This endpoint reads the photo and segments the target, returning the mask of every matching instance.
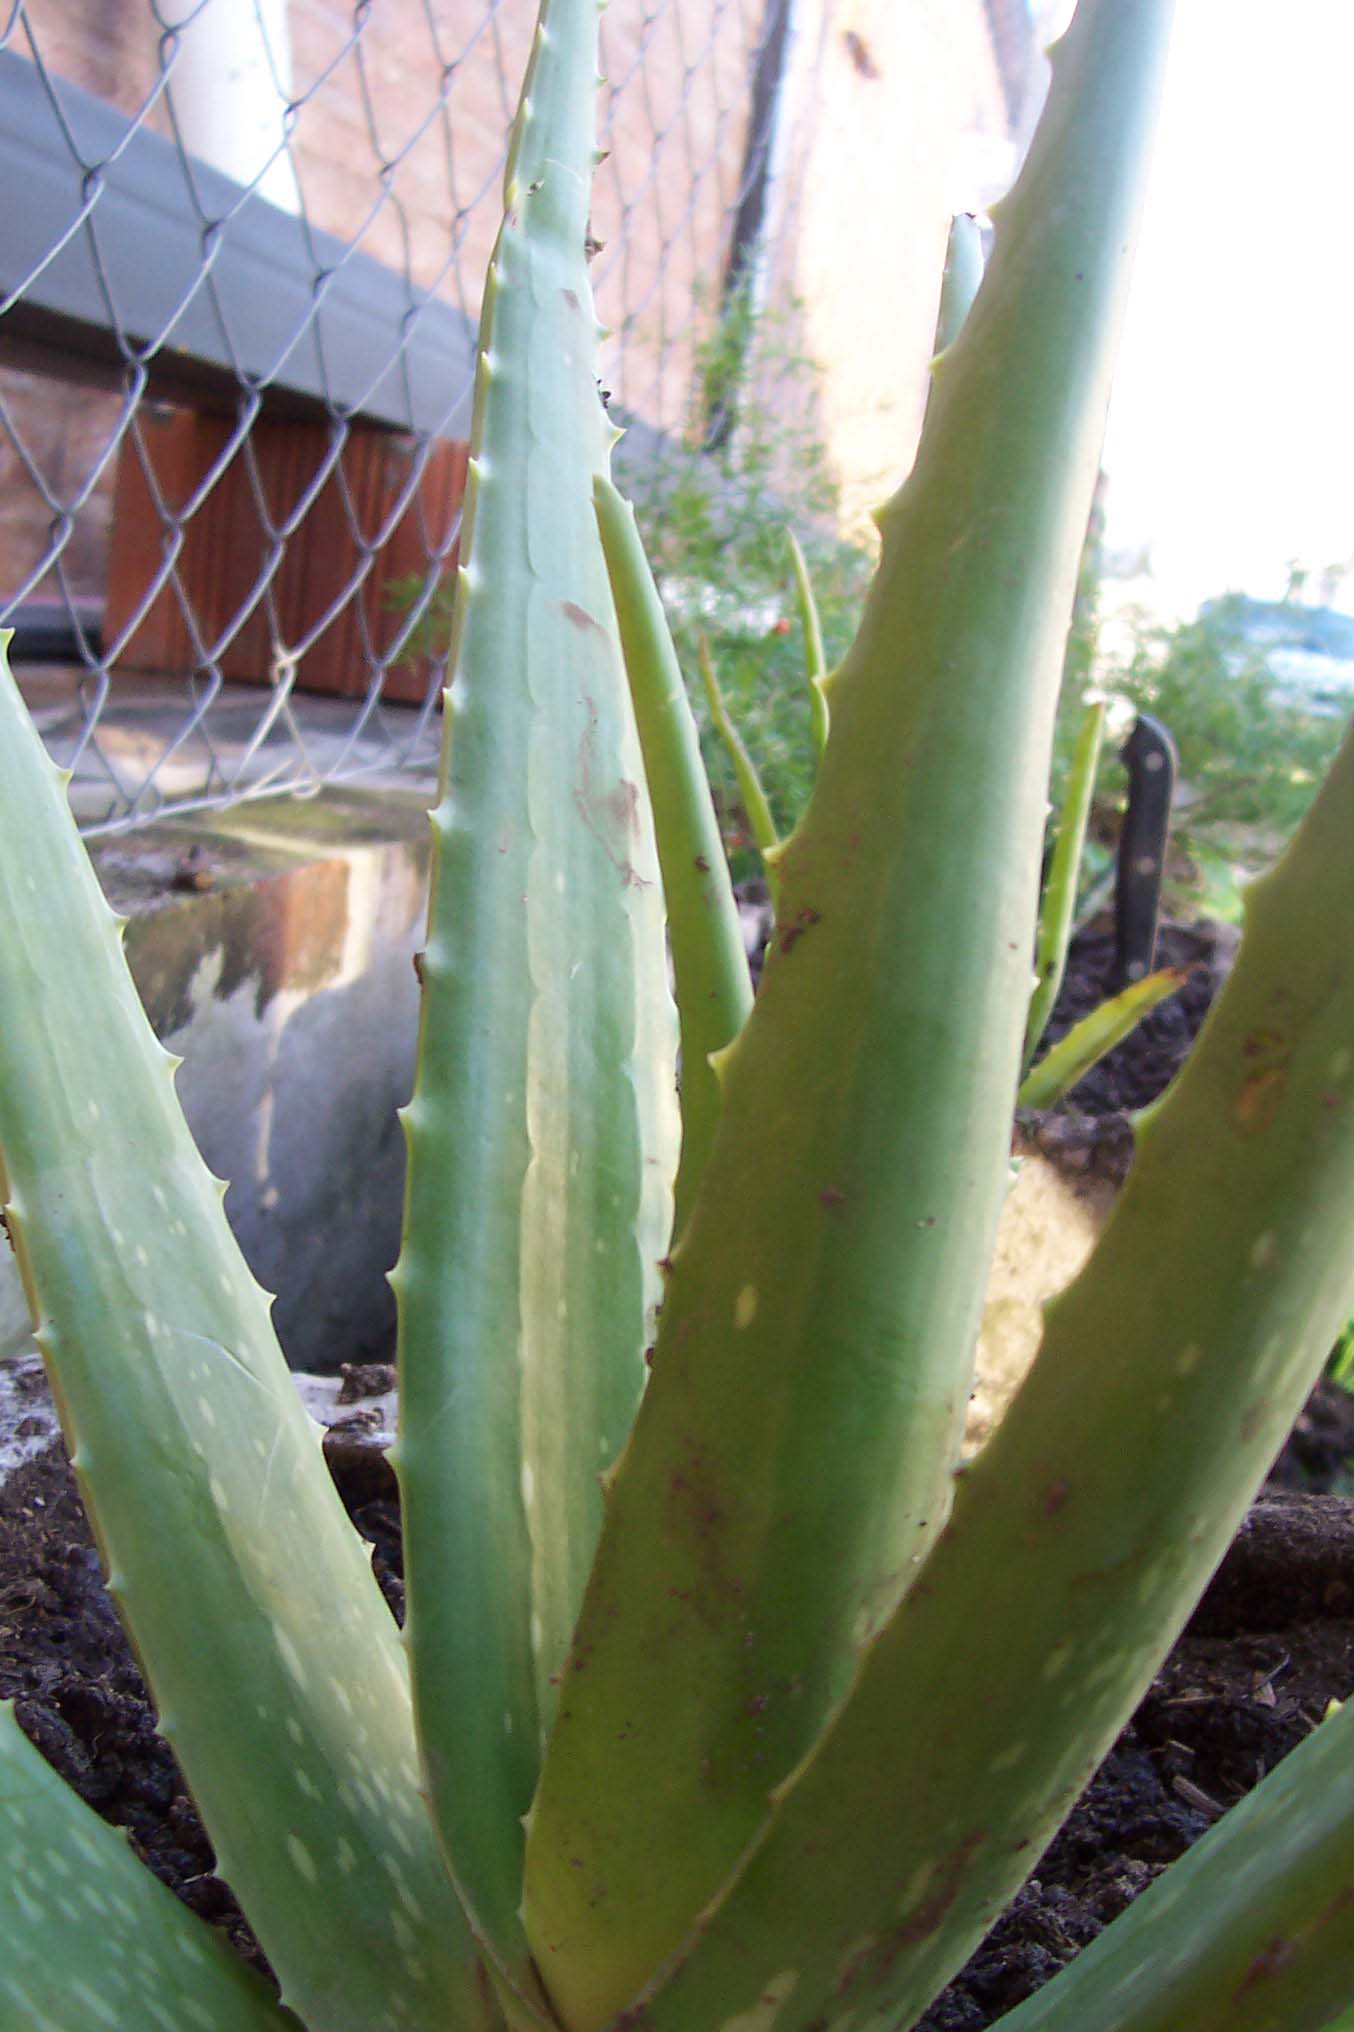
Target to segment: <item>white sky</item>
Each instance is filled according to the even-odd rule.
[[[1233,588],[1277,598],[1292,557],[1315,569],[1354,558],[1354,253],[1349,229],[1354,201],[1354,0],[1179,0],[1167,92],[1107,443],[1109,544],[1117,549],[1146,544],[1165,607],[1191,611],[1200,598]],[[1335,602],[1354,609],[1354,569]]]

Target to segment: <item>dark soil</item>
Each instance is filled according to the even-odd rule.
[[[1235,954],[1237,936],[1229,926],[1207,923],[1196,926],[1163,925],[1157,938],[1156,968],[1177,967],[1188,974],[1182,987],[1151,1011],[1129,1037],[1098,1063],[1066,1097],[1065,1109],[1096,1117],[1143,1108],[1159,1096],[1182,1063]],[[1096,925],[1072,941],[1066,974],[1042,1044],[1045,1050],[1108,997],[1114,954],[1113,927]]]
[[[958,1978],[920,2021],[926,2032],[980,2032],[1049,1978],[1317,1724],[1328,1702],[1354,1693],[1354,1501],[1300,1492],[1330,1486],[1354,1453],[1354,1400],[1328,1383],[1318,1390],[1185,1635],[1032,1879]],[[146,1863],[194,1909],[226,1931],[243,1954],[265,1966],[227,1886],[215,1876],[212,1850],[172,1756],[158,1734],[141,1678],[102,1583],[98,1561],[64,1456],[55,1447],[0,1488],[0,1697],[14,1698],[21,1725],[82,1797],[127,1834]],[[1072,1102],[1091,1115],[1145,1105],[1175,1072],[1227,959],[1225,939],[1171,932],[1164,942],[1167,962],[1197,966],[1196,978],[1078,1088]],[[399,1520],[393,1477],[383,1458],[336,1442],[328,1452],[354,1521],[375,1548],[375,1568],[395,1615],[403,1612]],[[1054,1035],[1098,998],[1110,951],[1109,935],[1080,941],[1055,1019]],[[1089,1134],[1114,1168],[1126,1164],[1132,1139],[1112,1113]],[[1085,1135],[1074,1118],[1046,1125],[1049,1141],[1077,1162]],[[352,1374],[352,1397],[387,1387],[388,1371]],[[348,1424],[359,1437],[364,1415],[359,1401]]]

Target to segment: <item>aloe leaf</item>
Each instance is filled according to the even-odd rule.
[[[1109,378],[1168,15],[1165,3],[1085,9],[1061,52],[1041,137],[1004,215],[982,290],[957,340],[939,362],[915,474],[881,517],[882,562],[857,641],[831,682],[832,733],[805,821],[777,855],[782,890],[773,945],[753,1015],[723,1062],[724,1119],[695,1210],[673,1258],[650,1386],[615,1482],[532,1818],[525,1890],[528,1929],[548,1989],[576,2032],[606,2021],[685,1940],[764,1822],[769,1795],[811,1746],[854,1671],[858,1649],[890,1611],[945,1522],[990,1247],[1006,1187],[1010,1121],[1028,996],[1049,749],[1063,645],[1098,462]],[[706,2027],[752,2005],[739,1975],[689,2023]],[[792,1963],[758,1964],[758,1985]]]
[[[938,358],[957,339],[981,284],[984,268],[981,228],[973,214],[963,213],[954,216],[949,230],[933,350]]]
[[[670,1226],[677,1137],[674,1025],[666,978],[659,873],[592,491],[615,439],[595,384],[596,325],[585,255],[597,55],[597,0],[547,0],[536,31],[507,170],[504,219],[485,286],[449,698],[456,712],[437,804],[418,1079],[405,1122],[410,1162],[404,1246],[398,1271],[402,1424],[397,1460],[404,1500],[413,1676],[430,1793],[455,1878],[498,1963],[529,1990],[519,1919],[522,1825],[602,1513],[599,1477],[623,1444],[639,1396]]]
[[[772,901],[776,900],[779,885],[774,856],[779,843],[776,827],[757,767],[728,711],[714,668],[706,640],[702,637],[698,646],[698,663],[713,727],[724,746],[735,775],[753,839],[762,857]]]
[[[820,616],[805,556],[794,531],[788,528],[786,533],[796,588],[796,598],[804,639],[806,677],[809,699],[812,735],[816,754],[820,759],[827,742],[830,718],[825,687],[827,668]]]
[[[1351,1950],[1350,1911],[1354,1898],[1354,1703],[1324,1722],[1045,1988],[1001,2020],[1003,2032],[1084,2032],[1085,2026],[1111,2023],[1118,2032],[1252,2032],[1338,2032],[1330,2013],[1354,2002],[1354,1954]]]
[[[1105,699],[1096,697],[1086,703],[1064,789],[1064,796],[1049,873],[1041,904],[1035,968],[1035,986],[1030,1005],[1023,1061],[1027,1075],[1062,986],[1074,916],[1078,878],[1097,772],[1107,706]]]
[[[173,1062],[154,1039],[122,957],[120,924],[104,901],[66,806],[63,779],[48,760],[6,667],[0,683],[0,1133],[8,1225],[75,1467],[104,1555],[111,1592],[142,1657],[161,1718],[212,1836],[219,1860],[299,2016],[337,2032],[440,2032],[451,2010],[482,2024],[473,1950],[420,1797],[411,1708],[400,1638],[334,1487],[271,1328],[268,1298],[253,1281],[224,1220],[221,1186],[202,1165],[173,1092]]]
[[[19,1729],[11,1704],[0,1703],[0,2006],[0,2023],[20,2032],[88,2032],[91,2027],[114,2027],[116,2032],[183,2032],[189,2026],[210,2027],[213,2032],[300,2032],[295,2018],[274,2002],[266,1986],[211,1926],[198,1919],[136,1859],[125,1837],[104,1823],[57,1775]]]
[[[1048,1309],[1041,1351],[1002,1423],[962,1480],[948,1527],[821,1743],[782,1789],[769,1828],[722,1900],[704,1915],[687,1961],[645,2006],[653,2032],[687,2032],[750,2009],[769,1982],[786,1977],[785,2008],[766,2015],[766,2032],[805,2032],[825,2006],[908,2025],[956,1970],[1032,1868],[1173,1644],[1313,1383],[1354,1294],[1354,731],[1284,861],[1247,893],[1244,941],[1232,974],[1170,1094],[1139,1120],[1139,1150],[1124,1190],[1087,1268]],[[1119,2025],[1099,1995],[1079,2023]],[[1205,1936],[1213,1909],[1201,1895],[1190,1916]],[[1348,1879],[1332,1864],[1328,1895],[1348,1897]]]
[[[1189,968],[1166,968],[1142,978],[1088,1012],[1025,1076],[1016,1095],[1018,1107],[1036,1109],[1052,1107],[1063,1098],[1096,1063],[1130,1034],[1150,1011],[1179,990],[1189,975]]]
[[[657,589],[646,559],[633,511],[608,479],[598,478],[595,494],[598,522],[611,583],[656,830],[680,1023],[682,1144],[674,1198],[673,1233],[681,1232],[700,1181],[719,1119],[720,1095],[711,1055],[732,1043],[751,1009],[752,995],[749,970],[726,858],[701,756],[697,729]]]

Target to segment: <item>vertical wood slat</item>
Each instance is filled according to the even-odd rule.
[[[173,578],[159,591],[115,658],[119,670],[182,676],[200,662],[183,608],[189,606],[203,644],[229,680],[270,683],[277,651],[301,642],[363,568],[363,544],[378,536],[407,482],[416,439],[359,423],[351,426],[338,460],[290,539],[265,594],[223,641],[268,564],[270,547],[243,452],[238,451],[189,519]],[[370,681],[366,642],[381,651],[391,643],[403,618],[390,603],[391,582],[427,570],[429,549],[445,544],[461,505],[468,449],[461,441],[434,441],[416,491],[352,595],[298,662],[298,688],[343,697],[362,696]],[[113,644],[131,621],[162,561],[166,531],[139,456],[126,447],[119,460],[106,594],[105,641]],[[224,416],[170,408],[142,416],[142,441],[161,496],[171,513],[189,498],[227,445],[232,425]],[[250,440],[260,485],[275,523],[287,517],[329,452],[328,425],[264,419],[255,422]],[[418,655],[387,672],[382,696],[396,702],[422,701],[427,687],[427,661]],[[352,499],[345,502],[338,469]],[[454,546],[444,569],[455,568]]]

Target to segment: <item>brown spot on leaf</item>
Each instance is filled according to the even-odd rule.
[[[567,619],[581,630],[593,630],[605,636],[605,630],[593,615],[573,600],[567,600],[562,603],[562,609]]]
[[[1053,1482],[1044,1491],[1041,1503],[1043,1513],[1047,1518],[1057,1514],[1067,1502],[1070,1492],[1068,1483],[1061,1479]]]
[[[782,953],[788,953],[792,950],[804,933],[820,921],[820,913],[811,906],[806,905],[798,911],[792,923],[778,928],[778,938],[779,948]]]
[[[631,834],[639,834],[639,792],[636,783],[623,778],[612,790],[607,800],[610,815],[617,826]]]
[[[598,712],[591,698],[586,700],[589,718],[578,748],[574,804],[583,822],[621,876],[624,887],[646,887],[646,879],[639,874],[629,856],[630,843],[641,833],[638,785],[624,778],[604,789],[597,784]],[[571,603],[565,602],[565,611],[594,627],[598,625]]]
[[[1281,1032],[1261,1027],[1248,1033],[1243,1042],[1243,1054],[1248,1058],[1264,1057],[1271,1059],[1282,1051],[1284,1040]]]
[[[1245,1079],[1240,1088],[1234,1110],[1234,1119],[1243,1133],[1252,1134],[1266,1130],[1274,1121],[1281,1103],[1287,1077],[1281,1068],[1271,1067]]]
[[[971,1830],[945,1862],[936,1866],[931,1873],[932,1888],[917,1907],[897,1925],[852,1956],[838,1978],[837,1992],[840,1996],[863,1978],[868,1987],[885,1981],[900,1954],[917,1943],[929,1939],[941,1928],[960,1890],[971,1858],[987,1839],[986,1830]]]
[[[1233,2001],[1237,2002],[1250,1991],[1258,1987],[1283,1970],[1291,1960],[1294,1950],[1294,1942],[1283,1936],[1274,1936],[1265,1947],[1250,1963],[1240,1983],[1233,1993]]]

